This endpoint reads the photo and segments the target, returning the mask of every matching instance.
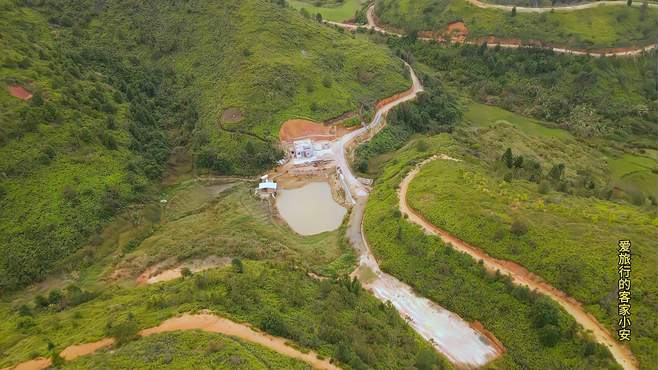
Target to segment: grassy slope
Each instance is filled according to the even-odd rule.
[[[45,338],[56,344],[56,351],[76,342],[93,341],[105,336],[106,325],[110,320],[114,324],[126,321],[129,312],[139,328],[151,327],[178,313],[199,309],[209,309],[234,320],[250,322],[276,335],[287,337],[299,345],[312,348],[325,356],[331,356],[356,367],[383,368],[408,368],[415,362],[417,354],[430,348],[404,322],[393,308],[382,304],[362,290],[355,290],[344,283],[327,281],[323,283],[310,278],[291,264],[279,264],[256,262],[245,262],[245,273],[235,273],[230,269],[214,270],[195,274],[195,277],[152,286],[129,288],[110,287],[94,300],[59,312],[55,308],[38,310],[34,317],[20,317],[15,313],[10,313],[0,327],[3,336],[0,345],[3,355],[0,364],[5,366],[24,360],[33,353],[47,355]]]
[[[219,334],[214,334],[197,331],[195,332],[177,332],[160,334],[140,339],[116,350],[104,350],[97,354],[82,357],[65,365],[63,369],[120,368],[143,369],[162,368],[179,369],[204,368],[211,367],[215,369],[270,369],[275,368],[298,369],[311,369],[311,366],[299,360],[292,359],[261,346],[238,339]]]
[[[189,133],[192,152],[205,155],[199,164],[224,173],[254,174],[270,166],[279,156],[271,141],[277,137],[278,127],[287,118],[301,116],[324,120],[404,89],[408,85],[401,62],[394,59],[386,49],[350,37],[306,19],[293,10],[262,0],[182,3],[162,3],[158,1],[109,1],[98,7],[95,1],[67,2],[51,1],[36,9],[20,7],[9,0],[2,0],[1,20],[3,63],[0,67],[0,103],[2,107],[0,137],[0,171],[9,175],[0,179],[0,201],[5,212],[0,215],[2,264],[0,268],[1,286],[17,286],[44,276],[57,260],[72,253],[117,210],[149,193],[147,185],[157,179],[171,147],[185,144]],[[48,97],[43,107],[33,107],[8,95],[5,85],[16,80]],[[247,135],[219,130],[219,115],[228,107],[238,107],[246,114],[242,122],[224,128],[245,131]],[[143,116],[150,116],[138,136],[155,137],[146,144],[131,136],[134,121]],[[38,114],[36,128],[23,132],[21,125],[25,114]],[[157,147],[160,162],[147,161],[141,150],[147,146]],[[197,113],[182,116],[187,104],[200,107]],[[20,65],[26,55],[33,62],[25,68]],[[112,106],[115,113],[104,112],[102,102]],[[109,116],[114,117],[116,129],[109,129]],[[56,118],[42,119],[54,108]],[[142,94],[146,97],[131,101],[132,94]],[[106,142],[109,135],[117,148]],[[161,137],[166,129],[172,138]],[[157,81],[165,76],[172,82]]]
[[[240,185],[218,194],[215,185],[205,186],[188,182],[164,195],[170,201],[163,212],[157,203],[140,212],[134,211],[109,226],[101,246],[86,251],[79,258],[86,261],[81,267],[62,278],[53,278],[30,289],[4,297],[0,305],[0,313],[6,318],[0,326],[0,366],[9,366],[35,355],[48,355],[47,340],[53,341],[59,351],[71,344],[93,341],[105,336],[107,322],[120,323],[131,313],[140,328],[150,327],[176,314],[201,309],[210,309],[238,321],[245,321],[259,327],[265,317],[277,316],[283,324],[270,333],[290,338],[297,345],[316,349],[325,356],[340,357],[342,362],[358,367],[361,361],[368,368],[410,368],[422,351],[430,354],[434,351],[408,327],[393,308],[386,307],[371,296],[353,286],[350,294],[346,283],[337,283],[334,277],[352,269],[354,261],[339,237],[341,230],[310,237],[297,236],[271,219],[266,205],[250,196],[251,186]],[[136,286],[134,280],[149,264],[170,257],[177,259],[202,258],[208,254],[243,258],[246,273],[238,274],[227,268],[196,273],[194,277],[148,286]],[[95,293],[87,303],[56,305],[37,309],[33,302],[37,294],[46,295],[56,287],[65,293],[70,283]],[[139,355],[142,345],[138,343],[121,352],[121,358]],[[310,270],[331,275],[330,280],[321,283],[306,274]],[[32,316],[21,316],[17,310],[24,303],[31,308]],[[179,240],[179,233],[189,238],[185,241]]]
[[[538,158],[545,169],[549,169],[552,165],[563,163],[567,165],[567,176],[572,179],[576,179],[579,171],[585,171],[592,174],[600,186],[607,189],[618,188],[628,195],[638,191],[647,197],[651,196],[658,200],[658,190],[655,186],[658,181],[657,166],[654,151],[642,150],[631,153],[608,146],[605,142],[600,145],[586,145],[564,130],[548,127],[550,124],[532,119],[492,106],[473,103],[468,106],[464,117],[468,124],[482,129],[477,137],[488,161],[492,161],[508,147],[523,155]]]
[[[655,42],[656,33],[654,21],[658,10],[651,8],[647,10],[643,20],[640,20],[640,9],[635,7],[604,6],[572,12],[560,12],[537,14],[519,13],[513,18],[508,12],[492,9],[482,9],[469,4],[462,0],[446,1],[436,1],[424,0],[412,3],[405,0],[399,1],[383,0],[376,10],[383,22],[394,26],[412,30],[431,30],[442,31],[449,22],[460,20],[465,22],[470,31],[469,35],[471,39],[491,35],[504,39],[538,40],[554,46],[562,46],[589,49],[617,47],[643,46]]]
[[[616,326],[616,241],[621,238],[629,238],[633,241],[636,255],[633,266],[635,287],[641,292],[635,295],[634,303],[638,334],[630,346],[646,367],[655,353],[651,344],[656,331],[655,314],[658,304],[652,277],[656,275],[656,245],[654,238],[658,222],[648,211],[629,204],[554,192],[540,195],[536,184],[517,179],[510,183],[503,181],[495,162],[506,147],[511,147],[516,155],[537,159],[546,172],[554,163],[566,163],[568,178],[576,181],[579,171],[588,170],[600,187],[610,181],[610,186],[619,184],[620,174],[634,171],[627,163],[636,163],[656,167],[650,158],[637,155],[606,155],[575,140],[563,131],[548,128],[530,120],[494,107],[471,105],[464,118],[477,128],[463,144],[479,157],[478,163],[457,164],[440,161],[428,165],[410,186],[409,203],[438,226],[500,258],[513,260],[528,268],[579,300],[603,323],[611,328]],[[528,225],[529,233],[517,238],[508,231],[513,220],[520,220]],[[642,173],[655,175],[642,166]],[[496,123],[501,118],[511,123]]]
[[[272,220],[267,204],[254,199],[251,195],[252,187],[240,185],[216,197],[212,197],[200,207],[194,210],[178,209],[183,202],[188,203],[193,201],[194,193],[211,193],[212,188],[195,184],[180,187],[172,197],[161,222],[145,235],[144,240],[132,251],[128,251],[117,264],[110,269],[121,268],[134,269],[132,276],[140,273],[147,266],[174,256],[181,260],[193,257],[197,258],[209,255],[226,256],[253,259],[263,259],[294,260],[319,274],[335,277],[343,273],[348,273],[354,263],[353,251],[342,238],[344,228],[308,237],[302,237],[292,231],[284,224]]]
[[[541,330],[534,328],[532,322],[533,313],[537,311],[538,300],[526,290],[512,287],[504,277],[488,275],[471,257],[458,253],[444,245],[438,238],[425,235],[418,227],[400,217],[396,187],[413,164],[433,153],[456,154],[459,150],[455,142],[445,134],[427,139],[428,151],[418,152],[414,142],[396,152],[377,180],[366,209],[364,228],[368,241],[382,268],[411,285],[422,294],[470,321],[478,320],[506,346],[508,352],[494,367],[499,368],[597,368],[614,367],[613,363],[605,349],[596,349],[597,356],[584,348],[590,346],[575,334],[578,330],[570,316],[560,311],[557,325],[561,330],[560,340],[552,347],[544,346],[539,339]]]
[[[361,8],[364,1],[362,0],[345,0],[341,5],[333,4],[329,4],[322,6],[315,6],[313,1],[306,1],[292,0],[288,2],[293,8],[298,9],[304,8],[312,15],[319,13],[322,15],[323,19],[332,21],[341,22],[355,18],[354,17],[356,12]]]

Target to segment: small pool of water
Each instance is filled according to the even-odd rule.
[[[296,189],[280,189],[277,194],[276,205],[282,217],[294,231],[302,235],[312,235],[337,229],[341,224],[347,210],[336,202],[332,197],[330,185],[326,182],[313,182]]]

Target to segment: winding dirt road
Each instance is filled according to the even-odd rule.
[[[512,49],[525,48],[541,48],[551,50],[556,53],[569,54],[581,56],[604,57],[613,57],[611,56],[626,57],[637,56],[657,48],[658,44],[654,43],[643,47],[631,48],[627,48],[623,50],[616,50],[612,48],[608,50],[600,50],[590,51],[586,50],[547,46],[527,45],[516,43],[507,43],[490,36],[487,46],[491,48],[499,47]],[[400,37],[405,36],[397,32],[387,30],[382,26],[378,25],[376,16],[374,14],[374,4],[366,12],[368,23],[367,25],[359,25],[329,21],[325,21],[325,23],[346,29],[350,31],[356,31],[359,27],[367,29],[371,29],[382,34]],[[620,3],[625,4],[625,1],[601,1],[595,3],[581,4],[586,6],[582,8],[578,8],[579,5],[560,7],[561,10],[577,10],[597,6],[602,3],[619,5]],[[467,0],[472,4],[479,7],[484,8],[506,7],[507,6],[483,3],[476,0]],[[482,42],[476,41],[464,41],[463,43],[471,45],[481,45]],[[530,12],[530,9],[541,11],[549,11],[553,8],[525,8]],[[437,41],[433,38],[419,37],[418,39],[424,41]],[[653,7],[658,7],[658,4],[649,4]]]
[[[479,330],[456,314],[445,309],[434,302],[419,295],[409,286],[393,276],[385,273],[381,270],[364,237],[362,226],[364,213],[370,189],[359,181],[352,172],[347,159],[347,152],[357,144],[368,140],[384,127],[385,117],[389,110],[397,105],[415,98],[424,88],[411,67],[406,63],[412,82],[412,88],[386,101],[379,106],[371,123],[365,127],[350,133],[332,143],[333,156],[343,178],[343,182],[354,200],[346,232],[346,236],[359,255],[359,265],[352,275],[358,278],[366,289],[383,302],[390,302],[413,329],[429,342],[438,351],[444,355],[458,367],[469,368],[482,367],[501,355],[505,350],[497,339],[485,330]]]
[[[515,284],[525,286],[551,298],[561,305],[579,324],[592,333],[596,340],[610,350],[615,360],[627,370],[634,370],[638,368],[637,361],[627,346],[622,345],[612,337],[608,330],[590,314],[586,312],[580,303],[570,296],[554,287],[538,276],[532,273],[520,265],[513,262],[494,258],[482,250],[467,243],[428,222],[425,218],[414,210],[408,205],[407,196],[409,185],[424,165],[434,160],[456,160],[444,155],[436,155],[421,162],[404,178],[399,187],[399,210],[408,217],[410,221],[420,226],[426,233],[439,236],[445,243],[451,243],[454,248],[470,255],[478,261],[483,261],[484,267],[491,272],[499,271],[510,276]]]
[[[288,345],[285,338],[277,337],[255,330],[247,325],[238,323],[216,315],[205,313],[200,314],[186,314],[166,320],[159,325],[155,327],[142,330],[139,334],[143,337],[160,333],[185,330],[200,330],[208,332],[217,333],[239,338],[268,348],[289,357],[301,360],[320,370],[340,370],[327,359],[320,359],[316,353],[312,351],[305,353]],[[108,347],[114,344],[114,339],[106,338],[99,341],[69,346],[60,353],[61,358],[69,361],[82,356],[91,354],[100,349]],[[11,370],[39,370],[48,368],[51,364],[51,360],[46,358],[39,358],[19,364]]]
[[[547,7],[524,7],[516,6],[516,12],[538,13],[554,11],[574,11],[592,8],[600,6],[627,6],[627,1],[619,0],[606,0],[602,1],[597,1],[584,3],[573,5],[562,5]],[[515,6],[489,3],[476,0],[465,0],[469,3],[479,8],[492,9],[498,9],[507,11],[511,11]],[[642,6],[642,2],[636,1],[631,6],[638,7]],[[650,7],[658,7],[658,4],[652,3],[646,3]]]

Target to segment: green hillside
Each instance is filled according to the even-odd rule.
[[[645,46],[655,42],[656,37],[655,20],[658,13],[658,9],[654,8],[613,6],[605,6],[569,12],[524,13],[520,12],[513,16],[510,11],[491,9],[482,9],[468,3],[464,0],[377,0],[375,11],[382,22],[409,31],[432,31],[443,32],[450,22],[463,21],[469,29],[468,39],[473,40],[491,35],[500,39],[544,42],[549,45],[585,49],[600,49],[604,48]]]
[[[370,45],[301,17],[297,11],[263,0],[209,2],[109,1],[100,3],[92,0],[33,2],[0,0],[1,55],[0,62],[0,190],[0,289],[12,288],[43,277],[61,259],[89,240],[116,211],[152,196],[174,148],[177,158],[195,162],[198,169],[223,174],[255,174],[271,166],[280,155],[274,144],[280,124],[287,118],[301,116],[322,121],[407,88],[402,63],[394,59],[386,49]],[[27,102],[9,95],[8,87],[19,84],[35,95]],[[221,117],[229,107],[243,117],[239,122]]]
[[[608,351],[603,347],[592,342],[570,315],[560,309],[556,303],[532,293],[526,288],[513,285],[508,277],[498,274],[490,274],[470,256],[456,251],[437,237],[429,236],[400,213],[396,191],[402,179],[415,164],[437,152],[460,157],[463,145],[455,142],[447,133],[417,140],[394,152],[391,159],[387,161],[381,174],[377,179],[366,209],[363,226],[367,240],[382,269],[412,286],[419,293],[469,321],[479,321],[501,341],[507,349],[507,353],[491,366],[504,369],[529,368],[614,368],[615,364]],[[472,207],[477,208],[478,203],[473,203]]]

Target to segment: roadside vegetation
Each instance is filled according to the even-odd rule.
[[[125,368],[137,369],[170,368],[204,368],[211,367],[215,369],[261,369],[265,370],[274,368],[287,369],[312,369],[312,367],[300,360],[292,359],[261,346],[242,340],[219,334],[214,334],[197,331],[185,331],[159,334],[139,339],[117,349],[99,351],[99,353],[81,357],[70,363],[63,364],[62,369]]]
[[[464,22],[469,31],[468,40],[476,40],[492,35],[501,40],[517,40],[540,43],[552,46],[566,47],[591,50],[608,48],[645,46],[655,42],[656,37],[655,20],[658,13],[658,9],[647,7],[605,6],[568,12],[527,13],[480,8],[470,4],[463,0],[421,0],[417,1],[401,0],[377,0],[375,11],[382,23],[411,32],[418,31],[435,31],[441,34],[451,22],[459,21]]]
[[[446,91],[438,79],[424,75],[423,82],[424,92],[420,93],[416,100],[404,103],[393,108],[387,115],[387,125],[369,141],[358,147],[355,152],[355,168],[362,173],[374,173],[369,169],[370,161],[383,154],[391,152],[401,147],[413,134],[436,134],[442,132],[451,132],[454,125],[461,117],[461,111],[454,96]]]
[[[419,150],[417,142],[412,142],[396,152],[377,180],[366,209],[364,228],[368,242],[383,269],[409,284],[420,293],[469,321],[479,321],[505,345],[507,352],[494,366],[505,368],[613,368],[617,366],[606,349],[590,340],[569,315],[562,311],[556,303],[535,294],[524,288],[512,285],[507,277],[488,273],[469,256],[455,251],[436,237],[427,235],[417,226],[404,219],[398,209],[398,198],[396,188],[409,169],[417,162],[435,153],[458,155],[461,149],[447,134],[421,139],[426,145]]]
[[[93,239],[107,221],[127,206],[153,198],[169,158],[183,158],[201,172],[252,175],[270,167],[281,155],[276,146],[279,125],[288,118],[305,117],[320,121],[354,110],[405,89],[409,85],[402,64],[383,47],[376,47],[300,16],[297,11],[266,0],[208,2],[108,1],[100,4],[92,0],[39,2],[0,0],[3,52],[0,61],[0,183],[0,292],[43,278],[61,260]],[[25,102],[8,94],[9,86],[20,85],[35,96]],[[225,111],[238,112],[233,116],[224,118]]]

